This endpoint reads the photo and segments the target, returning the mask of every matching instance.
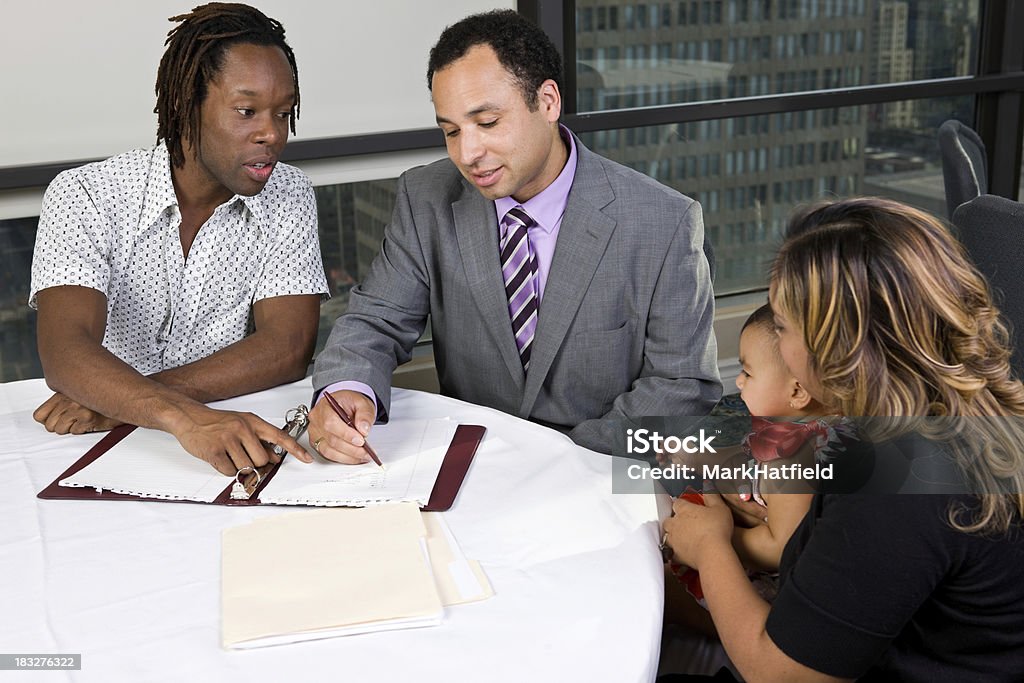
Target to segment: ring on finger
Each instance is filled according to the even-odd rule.
[[[664,562],[669,562],[674,555],[674,552],[668,543],[669,533],[668,531],[664,531],[659,547]]]
[[[320,445],[321,441],[326,437],[322,436],[318,438],[313,442],[313,447],[314,449],[317,453],[322,455],[320,451]]]

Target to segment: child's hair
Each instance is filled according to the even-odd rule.
[[[802,338],[827,401],[846,416],[1024,416],[1024,387],[1010,375],[1008,335],[987,285],[956,240],[938,219],[898,202],[877,198],[855,198],[812,207],[792,217],[787,239],[775,259],[771,276],[771,301],[777,312],[794,325]],[[974,420],[969,420],[972,428],[988,423],[986,437],[973,443],[981,453],[954,449],[959,465],[983,492],[1010,491],[1005,495],[983,495],[973,522],[957,526],[971,531],[1006,529],[1011,522],[1014,509],[1024,516],[1024,431],[1017,420]]]
[[[746,320],[741,329],[741,334],[749,328],[756,329],[768,333],[772,341],[773,346],[777,353],[778,347],[775,329],[774,316],[770,304],[764,304],[753,312]]]
[[[767,341],[770,352],[771,361],[778,367],[785,368],[785,363],[779,351],[778,338],[775,328],[774,314],[769,304],[764,304],[753,312],[745,321],[740,331],[741,335],[749,329],[758,331],[767,336]]]

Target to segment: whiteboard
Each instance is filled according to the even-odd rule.
[[[139,3],[120,0],[56,0],[49,2],[5,0],[0,28],[0,94],[0,167],[99,158],[155,143],[155,78],[167,31],[175,25],[165,19],[192,9],[200,0],[148,0]],[[295,139],[303,140],[434,126],[434,115],[425,81],[427,54],[444,27],[472,13],[498,7],[515,7],[511,0],[339,0],[259,0],[251,4],[282,23],[297,59],[302,106]]]

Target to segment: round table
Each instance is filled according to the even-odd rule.
[[[612,457],[578,447],[560,433],[494,410],[427,393],[395,389],[391,412],[406,417],[450,417],[460,422],[486,425],[487,431],[453,508],[443,515],[466,556],[480,561],[496,593],[488,600],[448,608],[441,626],[328,639],[246,651],[220,649],[220,559],[222,531],[260,517],[291,513],[303,508],[266,506],[237,508],[185,503],[41,500],[35,495],[101,438],[102,434],[56,436],[32,420],[32,410],[52,394],[41,379],[0,384],[0,598],[5,614],[0,623],[0,652],[31,654],[82,653],[81,671],[0,673],[2,681],[269,681],[340,680],[366,682],[541,681],[651,681],[657,669],[663,604],[663,576],[658,544],[658,512],[654,495],[612,494]],[[311,398],[309,379],[213,405],[252,411],[279,425],[285,410]]]

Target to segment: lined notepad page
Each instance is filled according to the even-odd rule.
[[[421,506],[427,504],[448,447],[458,425],[448,419],[416,420],[396,419],[387,424],[374,426],[369,435],[369,441],[386,467],[382,471],[374,462],[352,466],[341,465],[316,457],[313,463],[307,465],[289,458],[259,496],[261,503],[328,506],[367,505],[388,502],[414,502]]]
[[[201,502],[213,502],[224,489],[232,483],[233,477],[220,474],[211,465],[185,452],[172,434],[146,429],[135,429],[107,452],[78,472],[60,481],[60,486],[89,487],[119,493],[172,500],[185,500]]]

